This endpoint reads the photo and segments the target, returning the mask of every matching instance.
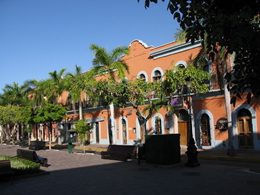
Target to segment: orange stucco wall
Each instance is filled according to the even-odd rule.
[[[129,54],[123,57],[123,59],[127,64],[129,68],[129,73],[126,74],[127,79],[132,80],[136,79],[139,73],[142,71],[146,73],[150,83],[152,80],[153,69],[158,68],[163,71],[163,75],[167,69],[174,69],[176,62],[183,61],[187,62],[196,57],[200,50],[200,47],[190,48],[182,51],[156,58],[151,57],[151,52],[157,52],[175,45],[175,42],[170,43],[157,47],[148,46],[137,40],[134,40],[129,47]],[[194,97],[193,102],[193,112],[195,120],[197,115],[202,110],[206,110],[212,113],[214,126],[213,133],[214,139],[218,141],[227,140],[228,136],[227,131],[221,131],[215,127],[218,119],[226,117],[225,101],[223,93],[220,92],[216,74],[218,72],[216,64],[212,64],[211,69],[212,75],[215,75],[215,79],[212,80],[212,89],[220,93],[216,95],[210,95],[211,93],[202,96]],[[115,119],[116,123],[115,130],[115,138],[118,143],[122,143],[122,138],[121,119],[123,118],[127,120],[127,132],[128,144],[131,144],[137,137],[137,121],[136,110],[131,107],[126,107],[128,108],[115,109]],[[97,112],[92,112],[84,114],[84,118],[90,118],[94,119],[99,117],[103,119],[100,123],[100,138],[104,140],[108,140],[108,120],[110,116],[110,113],[108,109],[104,109]],[[260,128],[260,120],[256,120],[260,113],[260,106],[259,108],[260,99],[251,102],[250,107],[254,110],[256,119],[255,130],[258,134],[258,138],[260,141]],[[235,107],[231,107],[234,111],[242,105],[248,105],[244,98],[237,100]],[[164,125],[166,118],[167,110],[161,108],[154,116],[157,114],[162,117]],[[147,122],[147,128],[152,132],[154,124],[153,117]],[[97,79],[106,79],[106,74],[98,76]],[[171,133],[176,133],[177,130],[171,131]],[[177,125],[175,120],[174,129]],[[165,129],[164,133],[169,133]],[[199,121],[195,121],[197,124]]]

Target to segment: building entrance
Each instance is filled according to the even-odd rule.
[[[180,109],[178,116],[179,114],[178,121],[178,129],[180,136],[180,145],[186,145],[188,144],[189,134],[189,115],[187,111],[183,109],[181,111]]]
[[[242,148],[249,148],[253,147],[253,135],[252,122],[252,118],[251,114],[248,110],[244,109],[242,109],[238,112],[237,125],[238,129],[238,133],[239,147]]]

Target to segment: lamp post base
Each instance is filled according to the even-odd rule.
[[[190,167],[195,167],[200,166],[200,163],[198,161],[198,153],[196,145],[195,147],[195,142],[193,138],[190,138],[188,146],[186,153],[186,154],[188,158],[188,160],[186,164],[184,165]]]

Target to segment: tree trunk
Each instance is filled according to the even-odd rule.
[[[233,138],[234,140],[234,135],[232,127],[232,117],[231,112],[232,114],[230,99],[230,93],[227,88],[227,84],[225,81],[224,88],[225,104],[226,111],[228,124],[228,149],[227,154],[232,156],[233,155],[235,154],[234,147]]]
[[[79,103],[79,119],[82,120],[83,118],[82,106],[82,102],[80,100]]]
[[[3,125],[2,128],[2,133],[3,135],[2,136],[3,142],[8,141],[10,140],[10,136],[7,129],[8,129],[7,126]]]
[[[2,144],[3,140],[3,129],[1,124],[0,126],[0,144]]]
[[[50,127],[48,127],[49,129],[49,150],[53,149],[52,148],[52,144],[51,146],[52,142],[52,126],[51,122],[48,126]]]
[[[76,114],[76,110],[75,101],[72,100],[72,105],[73,113]]]
[[[112,144],[115,143],[115,137],[114,139],[115,133],[115,125],[114,110],[114,106],[113,101],[109,106],[110,111],[110,115],[111,129],[112,134],[111,138],[112,140]]]
[[[20,125],[19,124],[15,125],[16,127],[16,140],[19,141],[20,141]]]
[[[147,131],[146,127],[147,119],[144,117],[140,115],[138,115],[138,120],[140,127],[141,139],[141,143],[145,143],[145,138],[147,135]]]
[[[28,146],[30,146],[31,136],[31,134],[32,133],[28,132]]]
[[[228,90],[227,85],[227,81],[228,80],[224,79],[224,91],[226,111],[227,115],[228,127],[228,149],[227,154],[231,156],[233,156],[235,155],[234,140],[234,134],[232,126],[232,117],[231,100],[230,93]],[[232,70],[233,64],[234,66],[235,53],[232,54],[227,56],[226,65],[225,69],[225,73]],[[227,66],[228,62],[227,61],[229,61],[229,65],[230,65],[229,69],[229,71]]]
[[[221,78],[222,79],[219,79],[220,83],[219,84],[220,86],[224,91],[225,107],[228,124],[228,145],[227,154],[230,155],[235,155],[234,142],[233,144],[234,136],[234,135],[232,127],[232,114],[230,93],[228,90],[227,85],[227,81],[225,78],[225,74],[229,71],[231,71],[234,61],[234,58],[235,54],[229,55],[230,54],[225,54],[223,58],[220,53],[220,49],[218,53],[217,52],[218,74]],[[219,67],[222,70],[220,71],[219,72]],[[224,49],[226,48],[221,48]]]

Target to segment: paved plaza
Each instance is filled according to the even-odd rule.
[[[40,156],[47,157],[51,165],[46,168],[40,168],[46,171],[45,174],[29,177],[24,177],[7,182],[0,182],[0,195],[50,195],[55,194],[55,195],[108,194],[138,194],[227,194],[238,194],[255,195],[260,194],[260,173],[255,172],[250,170],[250,167],[259,168],[258,164],[251,164],[221,163],[213,161],[200,160],[201,166],[194,168],[184,167],[185,159],[180,163],[173,165],[165,166],[151,165],[143,162],[139,167],[135,161],[121,162],[101,159],[100,155],[72,153],[68,154],[66,150],[61,151],[55,150],[42,150],[37,152]],[[18,146],[0,146],[0,154],[15,156]]]

